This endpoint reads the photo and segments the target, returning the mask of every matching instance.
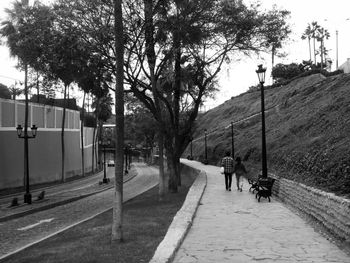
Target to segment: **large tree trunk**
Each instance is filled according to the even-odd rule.
[[[170,192],[175,193],[177,193],[180,179],[180,161],[179,157],[175,156],[173,152],[166,150],[167,162],[169,177],[168,185]]]
[[[67,89],[69,85],[70,84],[65,84],[64,87],[64,93],[63,108],[61,132],[61,150],[62,156],[61,154],[62,160],[61,158],[62,163],[61,166],[62,182],[64,182],[66,181],[65,172],[65,142],[64,138],[65,128],[66,108],[66,103]]]
[[[98,122],[98,132],[97,137],[99,141],[102,141],[102,135],[103,123],[100,119]],[[96,147],[97,162],[99,165],[98,169],[102,169],[102,156],[101,151],[98,151],[98,155],[97,153],[97,149],[99,149],[99,147]]]
[[[114,15],[115,19],[114,30],[115,41],[116,61],[116,72],[115,101],[116,125],[116,139],[115,137],[116,144],[115,153],[116,157],[115,174],[115,193],[113,203],[113,205],[112,241],[123,241],[123,230],[122,232],[123,218],[122,204],[123,198],[123,166],[124,156],[123,152],[124,144],[124,105],[123,72],[123,57],[124,53],[123,38],[122,9],[122,0],[114,0]]]
[[[81,139],[81,150],[82,164],[81,162],[82,168],[82,176],[85,176],[85,168],[84,151],[84,127],[85,111],[85,106],[86,92],[84,91],[83,99],[82,104],[81,121],[81,133],[80,131]]]
[[[159,201],[162,201],[164,197],[165,193],[165,183],[164,164],[164,138],[162,134],[159,134],[159,174]]]
[[[175,58],[175,74],[174,97],[173,103],[174,115],[174,121],[173,125],[174,129],[174,140],[170,141],[174,142],[173,149],[176,149],[178,145],[180,145],[179,127],[180,103],[181,80],[181,43],[180,39],[179,32],[176,31],[174,36]],[[179,168],[179,159],[176,155],[177,151],[171,153],[173,156],[173,163],[175,175],[175,180],[177,185],[181,186],[181,180],[179,171],[178,166]],[[177,192],[177,187],[173,190]],[[173,184],[170,185],[173,187]]]
[[[93,133],[93,137],[92,152],[92,173],[96,172],[95,171],[95,154],[96,138],[95,140],[96,134],[96,126],[94,126]],[[97,117],[96,119],[96,124],[97,122]]]
[[[154,113],[157,120],[160,126],[160,131],[162,128],[162,112],[157,90],[157,80],[155,74],[155,69],[156,59],[154,34],[153,9],[154,9],[153,4],[153,0],[144,0],[145,25],[146,54],[149,67],[151,80],[152,92],[154,96],[154,102],[156,110]],[[164,139],[163,135],[160,135],[159,142],[159,151],[160,149],[159,156],[159,200],[162,200],[165,193],[164,163],[163,152],[164,143]]]
[[[176,154],[176,151],[173,144],[172,143],[174,140],[168,135],[165,139],[165,145],[167,161],[168,175],[169,173],[168,186],[169,190],[173,193],[177,193],[180,180],[179,162],[180,162],[179,158]]]

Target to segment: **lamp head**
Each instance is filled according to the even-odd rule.
[[[33,137],[36,137],[37,131],[37,126],[36,125],[32,125],[31,129]]]
[[[20,137],[22,133],[23,127],[20,125],[18,125],[17,128],[16,127],[18,137]]]
[[[265,78],[266,68],[263,68],[263,65],[261,64],[259,65],[258,66],[258,70],[257,68],[256,72],[258,76],[259,82],[260,84],[264,84],[265,80]]]

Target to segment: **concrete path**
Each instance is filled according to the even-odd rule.
[[[232,262],[304,262],[335,262],[350,263],[350,257],[332,243],[318,233],[302,219],[295,214],[285,206],[272,197],[271,204],[263,197],[259,204],[254,195],[248,191],[250,185],[245,181],[243,187],[243,192],[237,192],[235,185],[235,177],[232,183],[232,193],[225,190],[223,175],[219,174],[219,167],[211,166],[206,166],[194,161],[186,161],[186,164],[205,171],[207,175],[207,185],[194,219],[193,224],[175,256],[173,262],[179,263]]]

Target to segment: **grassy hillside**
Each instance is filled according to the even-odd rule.
[[[340,195],[350,197],[350,74],[343,74],[326,78],[320,74],[316,74],[300,78],[284,86],[265,90],[266,126],[268,166],[269,172],[274,172],[281,176],[305,183]],[[247,167],[261,167],[261,122],[260,107],[260,91],[246,93],[229,100],[199,117],[193,143],[193,152],[195,159],[200,160],[204,157],[204,128],[208,130],[207,142],[208,148],[208,158],[211,164],[218,164],[226,149],[231,150],[231,132],[230,123],[234,121],[235,141],[235,155],[247,159]],[[258,174],[257,170],[251,169],[252,173]],[[243,121],[239,120],[249,117]],[[187,150],[185,156],[189,155]]]

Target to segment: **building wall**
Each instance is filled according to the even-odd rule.
[[[344,72],[345,73],[350,73],[350,58],[348,58],[346,62],[339,66],[338,69],[342,69]]]
[[[61,154],[61,142],[62,108],[29,103],[29,121],[28,126],[36,125],[38,129],[36,138],[29,139],[29,171],[30,185],[49,182],[58,181],[62,179],[61,168],[62,159]],[[24,103],[11,100],[0,99],[0,189],[19,187],[24,186],[24,139],[18,138],[16,128],[18,124],[24,125]],[[81,147],[80,134],[80,120],[79,111],[66,110],[65,133],[65,177],[68,178],[82,173]],[[84,148],[85,172],[91,171],[92,167],[92,148],[93,128],[88,128],[84,127]]]

